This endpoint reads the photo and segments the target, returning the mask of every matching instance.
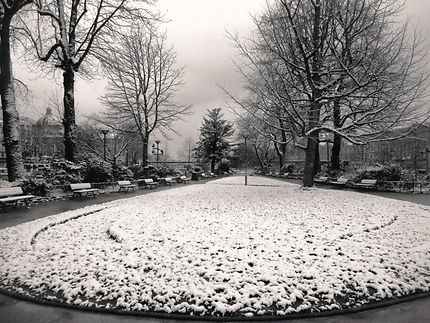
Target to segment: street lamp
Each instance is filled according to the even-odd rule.
[[[155,152],[156,156],[156,163],[158,169],[159,163],[159,154],[163,154],[163,150],[159,149],[159,145],[161,141],[159,140],[155,140],[156,146],[154,143],[152,146],[152,150],[153,148],[152,153],[154,154]]]
[[[245,135],[243,135],[244,139],[244,144],[245,152],[244,151],[245,158],[245,186],[247,186],[247,171],[248,167],[247,152],[247,141],[248,135],[243,134]]]
[[[101,131],[103,135],[104,151],[103,157],[104,155],[104,161],[106,161],[106,137],[110,130],[106,129],[102,129]]]

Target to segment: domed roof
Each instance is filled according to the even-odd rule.
[[[36,123],[37,126],[41,126],[41,127],[45,126],[56,125],[60,125],[60,123],[56,120],[55,119],[52,114],[52,109],[48,107],[44,116],[41,117]]]

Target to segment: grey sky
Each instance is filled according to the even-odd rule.
[[[176,127],[181,136],[172,135],[167,149],[171,155],[175,156],[185,137],[189,135],[197,137],[202,118],[208,108],[224,107],[226,98],[217,87],[217,83],[223,85],[235,94],[241,94],[241,81],[230,59],[236,54],[226,35],[226,31],[236,31],[245,36],[251,31],[252,25],[250,13],[257,13],[265,4],[265,0],[159,0],[157,5],[170,21],[165,27],[167,31],[170,42],[174,44],[178,57],[179,64],[186,66],[185,85],[176,98],[181,102],[193,105],[194,115],[187,117],[187,122],[177,122]],[[29,73],[15,59],[15,73],[17,77],[26,82],[34,95],[34,101],[30,104],[21,104],[20,109],[22,114],[37,118],[46,108],[47,96],[56,88],[61,91],[60,80],[46,79],[39,78],[37,74]],[[105,84],[103,80],[86,81],[78,80],[76,87],[77,110],[79,115],[85,115],[103,108],[98,101],[98,97],[103,94]],[[430,0],[406,0],[407,13],[412,22],[421,24],[426,32],[430,27]]]

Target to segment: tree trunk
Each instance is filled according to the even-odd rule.
[[[340,170],[340,160],[341,142],[342,138],[336,133],[334,133],[333,145],[332,150],[331,159],[330,161],[332,170]],[[333,118],[334,128],[337,129],[341,127],[340,105],[339,100],[334,101],[333,110]]]
[[[319,162],[319,131],[315,131],[310,133],[307,140],[307,144],[305,156],[305,162],[303,182],[303,187],[312,187],[314,183],[313,179],[316,173]],[[312,129],[319,124],[320,112],[321,107],[318,102],[312,102],[311,107],[309,111],[309,128]]]
[[[316,156],[316,152],[318,141],[314,134],[313,134],[308,137],[307,142],[307,146],[305,154],[305,164],[304,171],[303,186],[308,187],[312,187],[314,183],[313,179],[314,177],[315,166]]]
[[[216,157],[212,157],[211,160],[211,172],[214,173],[215,167],[215,161],[216,163],[215,158]]]
[[[253,145],[256,156],[261,168],[262,173],[263,172],[265,167],[263,166],[265,166],[262,160],[262,158],[261,158],[256,145]]]
[[[6,155],[6,160],[8,175],[8,180],[11,182],[15,181],[23,176],[24,170],[21,147],[19,129],[19,115],[16,106],[15,99],[14,82],[10,52],[10,19],[4,16],[1,27],[0,50],[0,68],[1,72],[0,81],[0,92],[3,115],[3,125],[4,143]]]
[[[314,169],[313,175],[315,176],[317,173],[321,171],[320,154],[319,143],[319,139],[318,139],[315,150],[315,154]]]
[[[64,96],[63,100],[64,104],[64,117],[63,121],[64,129],[64,137],[65,155],[65,159],[74,162],[76,161],[77,149],[76,123],[75,114],[74,93],[75,73],[72,67],[70,66],[65,69],[63,74],[63,78]]]
[[[142,138],[142,166],[145,167],[148,165],[148,136],[144,137],[146,138]]]

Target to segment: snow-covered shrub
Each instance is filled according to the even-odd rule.
[[[358,182],[364,179],[376,179],[380,181],[398,181],[407,180],[406,173],[401,167],[401,166],[397,164],[388,164],[384,165],[376,164],[375,166],[371,166],[364,169],[358,171],[353,178],[353,182]]]
[[[49,170],[43,170],[43,176],[50,184],[57,185],[62,185],[72,183],[78,183],[83,181],[83,176],[85,168],[81,163],[75,163],[63,159],[59,160],[54,160],[51,164]]]
[[[160,177],[172,176],[176,174],[175,173],[174,169],[166,165],[161,165],[157,170],[157,176]]]
[[[229,159],[223,158],[220,162],[218,166],[217,173],[222,173],[227,172],[231,169],[230,168],[231,163]]]
[[[130,169],[123,165],[116,165],[115,170],[114,168],[115,176],[116,180],[130,180],[134,178],[133,173]]]
[[[111,165],[101,160],[94,157],[87,156],[85,160],[85,165],[84,182],[96,183],[109,182],[112,178],[112,172]]]
[[[132,173],[133,178],[137,179],[144,178],[151,178],[156,177],[157,173],[156,174],[156,169],[154,166],[150,165],[144,167],[137,165],[133,165],[135,166],[130,166],[129,169]]]
[[[288,164],[284,164],[281,169],[280,174],[283,174],[290,173],[290,174],[294,172],[296,168],[296,165],[294,163],[290,163]]]
[[[25,194],[28,194],[40,196],[47,196],[49,193],[50,188],[50,184],[44,179],[32,178],[27,178],[21,181],[20,186]]]

